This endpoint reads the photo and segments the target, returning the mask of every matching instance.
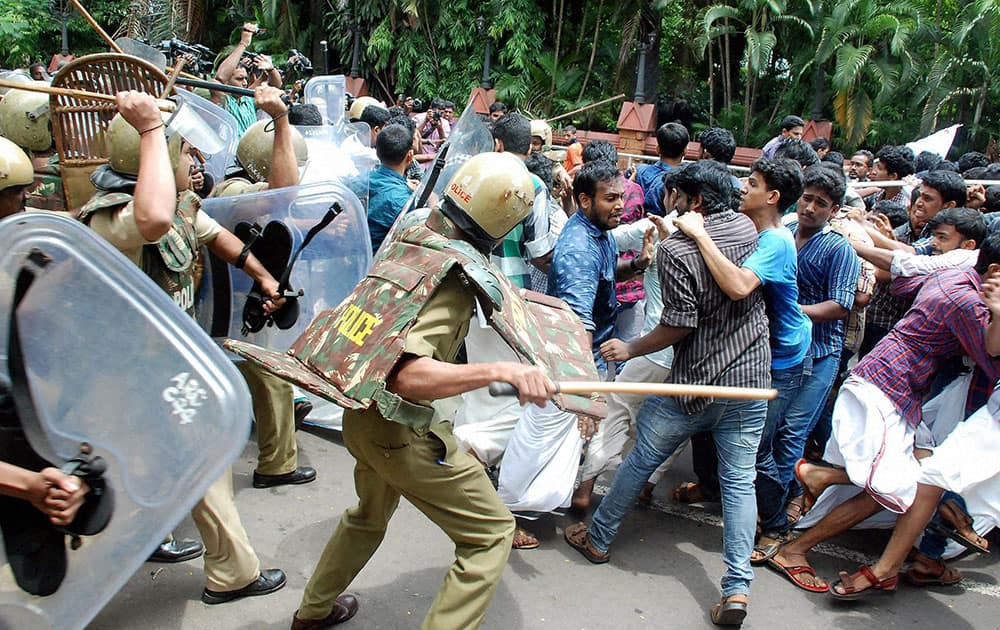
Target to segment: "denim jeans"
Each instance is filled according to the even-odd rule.
[[[698,415],[687,415],[671,397],[648,396],[638,413],[636,445],[619,468],[611,488],[599,506],[589,530],[592,545],[600,551],[607,551],[625,516],[632,508],[643,486],[653,471],[693,434],[707,430],[713,433],[718,454],[723,513],[723,558],[727,571],[721,582],[723,597],[748,592],[753,575],[749,561],[756,527],[756,510],[754,493],[755,461],[767,407],[766,401],[720,400],[712,403]]]
[[[772,387],[778,391],[778,396],[767,403],[767,413],[756,461],[756,497],[761,530],[766,533],[778,532],[783,533],[789,529],[785,508],[787,489],[786,484],[781,481],[773,454],[775,437],[792,401],[798,398],[803,379],[803,373],[807,362],[811,365],[810,359],[804,359],[802,363],[785,369],[772,369]]]
[[[797,397],[787,408],[783,422],[779,423],[773,444],[773,454],[779,480],[787,489],[787,497],[797,497],[803,492],[794,477],[794,468],[797,461],[802,457],[806,442],[821,415],[839,369],[840,351],[818,359],[807,358],[803,370],[801,386]]]

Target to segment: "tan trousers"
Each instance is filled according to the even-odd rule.
[[[386,527],[402,495],[437,525],[454,541],[456,558],[423,623],[424,630],[464,630],[479,627],[501,577],[511,548],[515,526],[512,515],[499,499],[480,464],[466,452],[458,450],[448,422],[436,423],[428,434],[420,434],[400,424],[384,420],[376,411],[344,413],[343,440],[357,461],[354,475],[359,504],[347,510],[326,546],[305,591],[297,616],[304,619],[320,619],[329,614],[335,601],[371,557],[383,539]]]
[[[239,361],[236,365],[245,378],[250,390],[256,422],[259,453],[256,471],[261,474],[276,475],[292,472],[297,469],[297,446],[295,438],[294,407],[294,394],[290,384],[248,361]]]
[[[226,591],[240,589],[255,581],[260,575],[258,558],[249,541],[234,500],[231,468],[227,468],[220,478],[208,488],[204,496],[191,511],[191,515],[198,529],[205,547],[204,566],[207,588],[214,591]]]

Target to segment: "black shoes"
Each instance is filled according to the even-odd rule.
[[[240,589],[220,592],[204,589],[201,598],[204,603],[212,605],[219,604],[246,597],[265,595],[281,589],[286,584],[286,577],[283,571],[279,569],[262,570],[258,579],[250,584]]]
[[[204,547],[200,542],[191,540],[180,541],[176,539],[172,539],[171,541],[160,544],[149,558],[148,562],[169,563],[177,563],[199,558],[204,552]]]
[[[301,466],[295,470],[288,473],[276,475],[267,475],[254,472],[252,484],[254,488],[266,488],[283,485],[288,485],[303,484],[311,482],[316,479],[316,470],[310,467]]]

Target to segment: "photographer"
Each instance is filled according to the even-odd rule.
[[[433,161],[439,148],[443,144],[450,132],[450,125],[443,115],[444,102],[441,98],[433,99],[427,112],[414,116],[414,120],[417,130],[422,142],[422,152],[413,158],[426,167],[426,164]]]
[[[269,56],[256,53],[249,53],[246,49],[250,44],[254,34],[260,32],[256,24],[245,23],[242,29],[240,41],[226,58],[220,63],[216,76],[219,82],[236,87],[255,88],[266,80],[269,85],[281,88],[281,76]],[[226,96],[223,106],[236,118],[240,136],[258,119],[252,96]]]

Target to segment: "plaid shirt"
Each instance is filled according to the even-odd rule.
[[[913,306],[888,334],[851,372],[877,386],[888,397],[905,420],[915,427],[922,419],[921,407],[943,362],[957,353],[968,354],[991,384],[1000,378],[1000,360],[989,356],[985,348],[985,335],[991,319],[990,312],[980,295],[982,279],[974,269],[954,269],[929,275],[895,279],[892,283],[892,292],[901,297],[914,299]]]
[[[888,330],[892,328],[903,316],[911,305],[911,301],[892,295],[889,289],[890,282],[877,282],[868,310],[867,319],[869,323]],[[913,243],[913,234],[908,221],[894,230],[897,242],[908,244]]]
[[[867,307],[859,306],[855,303],[845,323],[845,334],[844,349],[856,354],[862,343],[865,324]],[[846,211],[830,219],[830,224],[834,230],[844,236],[848,241],[870,246],[874,245],[873,241],[861,225],[848,218]],[[858,279],[856,292],[872,296],[876,282],[874,265],[861,258],[861,269]]]
[[[624,210],[619,224],[630,224],[644,217],[644,195],[641,186],[631,180],[625,179],[624,196]],[[616,293],[619,303],[626,304],[634,304],[645,298],[642,279],[638,278],[627,281],[616,283]],[[633,250],[627,250],[619,254],[620,260],[631,261],[638,253]]]

